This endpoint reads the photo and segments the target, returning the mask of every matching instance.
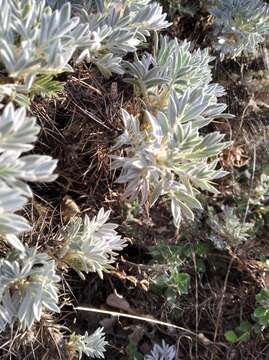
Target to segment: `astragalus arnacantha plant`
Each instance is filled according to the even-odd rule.
[[[28,249],[21,241],[18,236],[22,233],[31,229],[30,224],[21,214],[17,214],[32,196],[32,192],[28,182],[51,182],[57,177],[53,173],[58,162],[49,156],[26,153],[32,150],[40,129],[35,118],[27,115],[25,107],[16,108],[12,102],[6,105],[0,104],[1,111],[0,120],[0,240],[9,244],[16,250],[0,260],[0,331],[4,330],[7,324],[13,325],[15,323],[22,329],[30,328],[35,320],[40,320],[42,312],[45,308],[59,312],[57,289],[56,284],[60,279],[55,273],[55,263],[46,253],[39,253],[34,249]],[[43,28],[46,23],[45,19],[49,12],[44,10],[44,2],[30,1],[10,1],[0,0],[1,11],[0,16],[0,64],[1,72],[0,101],[5,95],[19,102],[26,103],[26,95],[37,76],[59,70],[63,63],[55,59],[60,54],[54,54],[54,61],[47,52],[54,53],[48,44],[41,51],[41,42],[46,40],[45,31],[41,40],[40,35],[41,17],[43,21]],[[64,15],[68,16],[68,8],[62,14],[62,22],[64,19]],[[55,21],[57,23],[58,12]]]
[[[88,357],[93,358],[102,359],[104,358],[104,354],[106,350],[105,348],[108,343],[105,339],[105,335],[102,328],[98,328],[93,334],[90,335],[89,336],[87,330],[84,335],[80,335],[75,333],[71,334],[68,344],[67,344],[70,356],[70,360],[78,357],[79,360],[82,359],[83,353]]]
[[[167,37],[156,37],[154,51],[152,55],[147,53],[143,55],[141,59],[134,62],[125,62],[125,66],[127,75],[126,81],[134,85],[137,94],[141,96],[148,110],[152,112],[166,109],[169,101],[171,92],[176,91],[180,96],[187,90],[189,90],[189,94],[193,91],[191,98],[185,105],[195,112],[196,107],[200,108],[202,102],[207,110],[207,118],[215,118],[223,115],[226,105],[217,103],[217,97],[224,95],[224,90],[220,85],[211,83],[212,79],[211,69],[209,64],[215,59],[209,55],[208,49],[192,51],[192,43],[185,41],[179,42],[175,39],[172,40]]]
[[[0,117],[0,212],[0,238],[8,242],[13,246],[22,251],[24,248],[17,235],[31,228],[28,222],[20,215],[15,214],[16,211],[21,209],[26,203],[28,198],[32,197],[32,192],[27,182],[43,182],[52,181],[57,177],[53,173],[57,165],[57,161],[48,156],[42,155],[26,155],[25,152],[33,149],[35,141],[40,130],[35,118],[27,116],[25,108],[20,108],[16,109],[10,102],[4,109]]]
[[[225,172],[221,169],[216,170],[217,162],[216,155],[228,145],[222,141],[224,136],[218,132],[213,132],[203,136],[198,131],[206,121],[203,116],[206,106],[197,104],[193,110],[188,102],[188,91],[179,97],[175,92],[170,96],[167,112],[158,112],[156,116],[146,112],[148,124],[144,129],[140,130],[139,120],[123,111],[125,130],[124,134],[119,137],[116,147],[126,144],[126,157],[113,155],[112,169],[121,168],[121,173],[116,182],[128,184],[125,193],[128,198],[135,199],[140,196],[142,205],[148,200],[151,206],[156,203],[160,196],[165,195],[171,200],[171,208],[175,225],[179,227],[182,217],[193,220],[194,216],[192,209],[201,209],[202,207],[196,196],[200,189],[215,193],[216,191],[212,183],[213,180],[223,176]],[[184,109],[188,109],[189,104],[189,110],[185,113]]]
[[[58,10],[53,11],[49,6],[46,6],[45,0],[0,0],[0,66],[2,77],[0,88],[0,96],[7,95],[18,102],[26,102],[28,93],[37,77],[58,74],[72,69],[69,63],[76,49],[80,46],[84,45],[88,40],[88,26],[80,23],[79,17],[71,17],[71,6],[68,2]]]
[[[123,74],[124,68],[122,65],[122,59],[127,53],[136,51],[140,45],[146,41],[151,32],[160,30],[169,26],[165,13],[163,13],[162,8],[158,3],[147,0],[90,0],[82,2],[73,1],[74,12],[80,14],[81,23],[89,25],[89,41],[77,60],[79,62],[83,60],[94,63],[105,76],[109,76],[113,73]]]
[[[117,256],[117,252],[122,250],[127,244],[115,230],[119,226],[116,224],[107,222],[111,211],[104,211],[103,208],[99,210],[98,214],[91,219],[86,215],[84,219],[78,218],[71,221],[64,231],[64,245],[59,254],[60,259],[78,272],[81,277],[84,278],[83,272],[87,273],[92,272],[97,272],[100,277],[103,278],[103,271],[111,270],[111,265],[115,260]]]
[[[212,208],[209,208],[209,214],[207,223],[211,227],[212,231],[209,238],[214,244],[217,248],[222,249],[232,247],[236,247],[239,243],[246,242],[250,238],[253,233],[254,223],[242,222],[242,219],[238,215],[235,208],[227,206],[223,206],[221,213],[216,214]]]
[[[59,312],[57,283],[61,278],[55,274],[55,262],[45,253],[37,253],[35,249],[27,249],[23,252],[16,252],[11,253],[5,258],[0,259],[0,332],[5,330],[7,324],[11,325],[17,322],[19,328],[28,329],[32,326],[35,320],[39,321],[44,309],[50,310],[54,312]]]
[[[153,55],[147,53],[133,63],[125,62],[127,77],[126,81],[134,85],[136,93],[141,99],[144,105],[143,116],[134,117],[123,111],[124,133],[118,137],[114,149],[125,146],[125,156],[113,156],[112,169],[122,168],[117,182],[127,184],[125,195],[131,199],[141,198],[141,204],[148,203],[152,206],[161,195],[165,195],[171,199],[171,208],[175,225],[179,227],[182,217],[193,219],[194,215],[192,209],[201,209],[201,204],[197,199],[198,189],[205,190],[215,193],[213,181],[226,174],[223,170],[217,168],[217,155],[229,144],[221,141],[225,137],[218,132],[210,133],[202,137],[199,130],[209,124],[213,119],[227,116],[224,112],[226,105],[218,102],[218,98],[226,92],[220,85],[212,83],[212,76],[209,64],[213,59],[206,49],[191,51],[192,43],[171,40],[167,37],[156,37]]]
[[[3,75],[0,87],[0,97],[7,96],[21,104],[27,103],[27,96],[41,84],[52,81],[50,77],[66,71],[73,71],[69,63],[72,58],[78,63],[85,60],[96,65],[105,76],[109,76],[114,72],[123,75],[122,57],[128,53],[136,51],[139,45],[145,42],[151,31],[155,31],[165,28],[169,25],[160,5],[146,0],[127,1],[123,0],[115,1],[98,0],[94,1],[75,1],[15,0],[11,1],[5,0],[0,0],[0,69]]]
[[[176,354],[176,347],[173,345],[171,346],[167,344],[166,343],[163,339],[161,345],[158,344],[154,344],[153,348],[150,354],[145,356],[144,359],[145,360],[175,360]]]
[[[214,33],[217,37],[217,41],[214,45],[216,49],[220,51],[222,58],[227,57],[235,58],[239,56],[243,53],[248,54],[256,54],[257,46],[265,40],[265,36],[269,34],[269,6],[261,0],[216,0],[214,6],[209,8],[209,12],[214,16]]]

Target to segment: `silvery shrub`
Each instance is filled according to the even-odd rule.
[[[247,55],[256,55],[257,51],[258,45],[264,42],[265,36],[269,34],[269,6],[263,0],[217,0],[211,8],[209,5],[209,11],[214,17],[214,34],[217,38],[217,40],[214,44],[215,48],[220,52],[222,60],[225,57],[235,58],[239,56],[243,53]]]
[[[126,184],[125,196],[133,200],[139,198],[141,204],[148,204],[152,207],[162,195],[171,200],[171,208],[175,226],[179,226],[183,218],[194,220],[194,209],[201,210],[202,206],[197,197],[200,190],[218,193],[213,182],[227,173],[218,167],[218,155],[230,142],[223,142],[224,135],[214,131],[203,136],[201,130],[215,119],[229,116],[224,113],[226,105],[218,102],[218,98],[224,94],[224,90],[220,85],[212,83],[212,76],[209,64],[213,59],[206,50],[199,50],[191,51],[191,44],[185,41],[180,43],[176,40],[171,40],[167,37],[157,38],[153,54],[146,53],[133,63],[125,62],[127,77],[126,81],[134,85],[135,92],[144,102],[143,117],[130,115],[124,109],[122,112],[124,131],[117,139],[113,150],[124,147],[122,155],[112,155],[112,164],[111,169],[121,169],[117,182]]]

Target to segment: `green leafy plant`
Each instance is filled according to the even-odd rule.
[[[30,99],[33,100],[35,96],[40,96],[44,98],[50,98],[57,97],[57,94],[64,90],[64,85],[63,83],[59,81],[54,79],[52,75],[45,75],[37,77],[32,86],[29,95]]]
[[[189,274],[184,272],[179,272],[178,266],[174,265],[170,265],[169,270],[162,275],[154,277],[153,282],[153,289],[156,293],[161,294],[166,298],[169,303],[177,305],[178,296],[183,295],[188,293],[191,278]]]
[[[177,13],[185,15],[194,16],[199,11],[200,7],[199,0],[169,0],[167,1],[162,1],[163,4],[168,5],[169,9],[169,16],[173,16]]]
[[[186,266],[186,264],[193,263],[193,252],[196,257],[196,266],[198,272],[205,272],[205,265],[204,260],[206,257],[209,249],[205,243],[198,243],[192,247],[188,244],[181,243],[168,246],[165,242],[160,242],[152,247],[150,252],[153,258],[152,262],[156,268],[156,273],[153,277],[153,290],[165,296],[170,303],[177,304],[178,300],[178,296],[188,293],[191,279],[191,275],[181,270]]]
[[[256,296],[256,304],[254,312],[252,315],[252,324],[248,321],[243,321],[239,326],[234,329],[226,331],[224,335],[226,340],[231,343],[243,342],[247,342],[251,337],[259,335],[266,329],[268,328],[269,324],[269,293],[266,289],[262,289]]]
[[[226,340],[230,343],[245,342],[247,342],[250,338],[252,333],[252,329],[253,325],[249,322],[248,321],[244,321],[234,330],[230,330],[226,331],[224,335]]]
[[[253,317],[259,327],[260,331],[262,331],[268,327],[269,325],[269,293],[267,290],[263,289],[256,295],[256,301],[257,307],[256,307],[254,312]]]

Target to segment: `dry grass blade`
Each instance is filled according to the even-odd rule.
[[[176,325],[147,317],[143,316],[139,316],[130,314],[123,313],[114,311],[99,309],[87,307],[75,307],[74,310],[90,312],[113,316],[122,317],[148,322],[154,324],[176,329],[181,331],[191,336],[196,338],[204,345],[209,345],[214,343],[210,341],[210,340],[205,337],[205,335],[200,333],[198,334],[190,330]],[[222,346],[227,347],[227,345],[222,343],[218,343],[218,345]]]
[[[152,323],[177,329],[185,332],[191,335],[196,336],[196,334],[190,330],[187,329],[173,324],[154,319],[148,317],[142,316],[133,315],[124,313],[107,310],[85,307],[76,307],[75,310],[92,312],[97,313],[105,314],[113,316],[117,316],[122,317],[134,319],[141,321],[146,321]]]

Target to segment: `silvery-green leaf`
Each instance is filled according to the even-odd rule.
[[[6,242],[17,250],[22,251],[22,252],[25,251],[25,247],[24,246],[17,236],[13,234],[6,234],[5,238]]]
[[[125,72],[124,71],[121,65],[121,58],[119,57],[114,56],[112,53],[109,53],[98,59],[99,60],[94,61],[101,73],[106,77],[110,77],[112,74],[112,72],[119,74],[123,74]]]
[[[32,117],[27,117],[25,108],[20,108],[15,110],[11,102],[4,109],[3,113],[0,117],[0,151],[18,151],[22,152],[31,150],[33,147],[32,143],[36,141],[39,128],[36,123],[36,119]]]
[[[148,34],[148,31],[157,30],[159,30],[170,26],[171,24],[166,19],[166,14],[162,12],[162,8],[159,4],[155,3],[146,6],[140,10],[132,20],[133,24],[132,26],[139,29],[140,32]]]
[[[181,208],[175,198],[171,198],[171,210],[173,217],[175,226],[178,228],[182,220],[182,213]]]

